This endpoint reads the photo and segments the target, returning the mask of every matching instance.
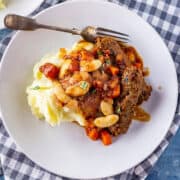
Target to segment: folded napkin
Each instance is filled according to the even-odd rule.
[[[119,4],[128,8],[135,12],[153,26],[163,39],[170,51],[174,61],[177,70],[178,76],[178,81],[180,82],[180,38],[179,34],[180,32],[180,0],[166,0],[162,1],[154,0],[149,1],[143,0],[109,0],[110,2]],[[15,180],[26,179],[52,179],[63,180],[68,178],[61,177],[50,172],[37,165],[33,162],[25,155],[21,152],[15,144],[12,139],[8,134],[0,119],[0,167],[2,166],[0,172],[3,171],[5,179],[11,179]],[[170,139],[174,136],[177,130],[180,125],[180,116],[179,101],[174,119],[172,124],[165,138],[153,153],[145,160],[135,167],[131,169],[113,177],[109,177],[104,179],[115,180],[132,180],[145,179],[149,172],[152,168],[158,159],[169,143]],[[10,32],[0,43],[0,59],[3,53],[9,42],[14,32]],[[39,8],[32,13],[33,15],[46,8],[57,3],[63,2],[56,0],[46,0]]]

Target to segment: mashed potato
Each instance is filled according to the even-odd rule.
[[[28,103],[31,108],[33,114],[39,119],[43,119],[52,126],[55,126],[64,121],[71,121],[69,122],[75,121],[82,126],[85,126],[86,122],[86,121],[81,112],[76,110],[73,110],[73,108],[69,108],[69,106],[65,106],[57,105],[57,98],[54,96],[56,87],[55,87],[57,83],[56,83],[52,80],[44,76],[44,74],[40,72],[39,67],[45,63],[51,63],[57,66],[57,67],[61,67],[64,62],[65,61],[61,58],[59,53],[55,54],[49,54],[45,56],[34,66],[33,71],[34,80],[30,86],[28,86],[26,90]],[[76,49],[86,48],[88,49],[93,47],[93,44],[89,43],[79,43],[74,45],[72,50],[78,50]],[[71,98],[66,95],[66,99],[67,97],[71,102]],[[62,96],[64,92],[60,92]]]

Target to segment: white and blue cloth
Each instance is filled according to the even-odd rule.
[[[162,38],[166,44],[171,54],[175,64],[177,70],[179,85],[180,83],[180,0],[115,0],[109,0],[110,2],[119,4],[119,5],[127,7],[135,12],[150,24],[152,25]],[[35,180],[43,179],[52,180],[66,180],[69,178],[62,177],[52,173],[40,167],[28,158],[26,155],[19,151],[18,147],[15,144],[12,139],[8,134],[0,119],[0,174],[3,172],[5,179],[20,180],[28,180],[26,179]],[[145,160],[136,166],[121,174],[112,177],[104,178],[107,180],[134,180],[145,179],[150,171],[154,165],[169,143],[170,139],[174,136],[177,130],[180,125],[180,100],[179,100],[174,119],[168,132],[165,138],[153,153]],[[33,15],[44,9],[57,3],[61,3],[64,0],[45,0],[39,8],[32,13]],[[12,36],[15,32],[9,32],[7,36],[0,42],[0,59]]]

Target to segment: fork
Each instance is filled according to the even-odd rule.
[[[37,29],[45,29],[59,31],[70,33],[75,35],[79,35],[84,39],[90,42],[95,42],[96,38],[98,37],[102,37],[107,36],[115,39],[123,43],[128,43],[129,39],[129,35],[127,34],[112,30],[101,27],[86,26],[85,28],[81,30],[74,28],[71,29],[67,28],[52,26],[47,25],[38,23],[37,24],[36,20],[31,18],[13,14],[8,14],[4,19],[4,23],[6,27],[10,29],[17,30],[33,31]]]

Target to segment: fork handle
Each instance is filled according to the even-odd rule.
[[[81,31],[77,29],[73,28],[73,29],[66,28],[53,26],[42,24],[37,23],[36,20],[31,18],[18,15],[13,14],[9,14],[5,16],[4,21],[5,26],[10,29],[17,30],[33,31],[37,29],[45,29],[58,31],[65,32],[73,34],[80,35]]]

